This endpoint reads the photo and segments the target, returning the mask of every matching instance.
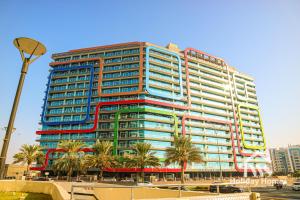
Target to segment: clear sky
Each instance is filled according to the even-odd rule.
[[[17,37],[32,37],[44,43],[48,50],[47,54],[31,65],[26,79],[15,125],[17,129],[12,138],[10,149],[10,158],[17,151],[21,144],[28,143],[34,143],[35,135],[40,117],[48,71],[52,53],[67,51],[71,49],[132,41],[146,41],[165,46],[169,41],[178,44],[180,48],[193,47],[223,58],[241,71],[252,75],[255,79],[267,140],[267,146],[272,147],[300,143],[300,76],[300,0],[254,0],[250,1],[242,0],[152,0],[121,0],[117,1],[81,0],[22,1],[0,0],[0,128],[7,125],[21,66],[21,59],[17,50],[12,43],[13,39]],[[4,131],[0,130],[0,135],[3,139]]]

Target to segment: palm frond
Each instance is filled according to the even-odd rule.
[[[131,167],[143,168],[148,167],[156,167],[160,166],[160,162],[158,158],[156,157],[154,152],[151,152],[151,148],[152,148],[151,144],[147,143],[136,143],[133,147],[133,149],[135,153],[134,155],[128,157],[128,161],[127,165]]]
[[[85,161],[86,165],[89,167],[93,167],[101,169],[108,168],[112,167],[114,162],[114,158],[112,155],[112,143],[109,141],[103,141],[97,140],[95,144],[93,145],[94,153],[95,154],[86,156]]]
[[[38,160],[43,158],[44,156],[44,155],[41,150],[41,147],[37,145],[33,145],[25,144],[21,146],[20,151],[20,152],[14,155],[13,158],[14,159],[13,163],[20,163],[30,165],[34,162]]]
[[[190,137],[180,136],[176,136],[178,137],[174,137],[174,145],[166,149],[166,155],[165,153],[166,158],[165,163],[166,165],[170,165],[172,163],[181,163],[190,162],[188,163],[195,162],[202,162],[203,160],[201,156],[201,154],[200,149],[196,147],[192,144],[191,139]]]

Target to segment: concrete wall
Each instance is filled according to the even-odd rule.
[[[162,189],[150,188],[133,188],[133,198],[141,200],[142,199],[152,200],[156,199],[157,200],[161,199],[168,200],[179,200],[178,195],[179,197],[179,192],[175,190]],[[204,192],[182,191],[182,195],[183,199],[187,200],[208,199],[221,199],[244,200],[250,200],[250,193],[230,194],[222,194],[218,195],[214,194],[210,194],[206,192]],[[130,200],[131,192],[131,188],[94,188],[95,196],[100,200]]]
[[[64,190],[63,190],[61,186],[59,186],[53,182],[49,182],[29,181],[9,180],[1,180],[0,183],[0,191],[3,192],[15,191],[18,192],[23,192],[40,193],[47,194],[51,195],[53,200],[68,200],[70,199],[70,195]]]
[[[21,179],[19,178],[23,175],[27,168],[28,167],[20,165],[6,164],[5,167],[5,176],[13,176],[17,178],[15,179]]]
[[[175,190],[162,189],[150,188],[134,188],[133,191],[133,199],[140,200],[225,200],[223,199],[232,200],[260,200],[260,197],[258,193],[249,193],[227,194],[212,194],[205,192],[182,191],[181,196],[183,198],[178,198],[179,192]],[[130,200],[131,194],[131,188],[94,188],[94,192],[96,197],[100,200]]]
[[[211,196],[206,196],[188,197],[183,198],[185,199],[179,198],[163,198],[159,199],[159,200],[259,200],[257,199],[252,198],[250,193],[242,193],[240,194],[223,194]],[[146,200],[158,200],[158,199],[145,199]],[[143,200],[143,199],[139,199],[139,200]]]

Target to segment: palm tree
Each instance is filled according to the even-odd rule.
[[[103,172],[105,168],[109,168],[113,166],[115,161],[114,157],[112,155],[112,148],[113,146],[111,142],[109,141],[103,141],[97,140],[95,144],[93,146],[94,154],[92,155],[87,155],[85,158],[85,162],[88,167],[92,167],[100,169],[99,170],[98,176],[98,180],[102,180],[103,178]]]
[[[86,159],[88,155],[86,155],[83,151],[80,155],[79,153],[79,157],[78,162],[76,166],[77,176],[77,180],[80,180],[80,175],[82,174],[86,174],[89,167],[86,162]]]
[[[136,167],[141,169],[141,177],[143,183],[144,181],[144,171],[145,167],[156,167],[160,166],[160,162],[158,158],[154,155],[155,153],[156,152],[151,152],[151,144],[147,143],[137,143],[133,146],[133,150],[135,151],[135,154],[130,156],[128,161],[128,165],[131,167]]]
[[[124,155],[118,155],[114,156],[114,163],[113,167],[120,168],[124,168],[131,167],[132,163],[132,155],[127,153],[122,154]]]
[[[40,162],[44,159],[44,155],[42,151],[41,152],[41,147],[37,145],[31,145],[25,144],[21,146],[20,151],[20,152],[14,155],[13,158],[14,159],[13,163],[20,163],[25,164],[26,162],[27,166],[26,173],[28,174],[30,171],[31,164],[36,161]]]
[[[62,149],[64,153],[61,157],[54,161],[54,168],[67,172],[68,180],[69,182],[71,179],[71,178],[73,171],[78,169],[80,164],[81,155],[82,151],[81,150],[85,145],[83,142],[74,140],[64,140],[66,141],[62,141],[58,144],[58,148]]]
[[[78,158],[76,163],[75,161],[75,164],[72,170],[77,172],[77,182],[80,178],[81,173],[82,174],[86,174],[88,167],[85,161],[86,156],[84,152],[79,151],[78,154]],[[53,171],[56,173],[57,177],[58,180],[62,172],[67,171],[64,167],[66,164],[61,160],[57,160],[59,161],[55,161],[53,166],[52,167]],[[59,153],[58,156],[64,154]]]
[[[185,170],[184,167],[185,163],[190,162],[188,163],[195,162],[203,162],[203,160],[200,154],[200,149],[196,147],[192,144],[191,139],[190,137],[181,136],[178,136],[174,137],[174,145],[166,149],[166,157],[165,164],[168,165],[172,163],[179,163],[181,170],[181,183],[184,184],[184,174]]]

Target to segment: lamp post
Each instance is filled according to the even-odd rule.
[[[218,140],[217,139],[218,152],[218,156],[220,171],[220,179],[223,180],[223,175],[221,162],[220,153],[220,148]]]
[[[5,131],[7,130],[7,127],[3,127],[5,128],[0,128]],[[17,128],[13,128],[12,131],[12,133],[14,133],[16,129]],[[3,143],[1,141],[1,149],[0,150],[2,150],[3,144],[2,146]],[[1,139],[2,141],[2,136]],[[3,137],[3,139],[4,139],[4,138]]]
[[[23,63],[20,76],[18,85],[13,104],[5,136],[3,140],[3,144],[1,152],[0,163],[0,178],[2,179],[4,178],[5,164],[8,148],[12,132],[18,106],[26,74],[28,70],[29,65],[41,56],[46,53],[46,49],[44,45],[34,39],[22,37],[20,38],[16,38],[13,42],[16,48],[19,50]],[[25,57],[25,54],[28,54],[28,57]],[[34,58],[31,56],[35,56]]]

